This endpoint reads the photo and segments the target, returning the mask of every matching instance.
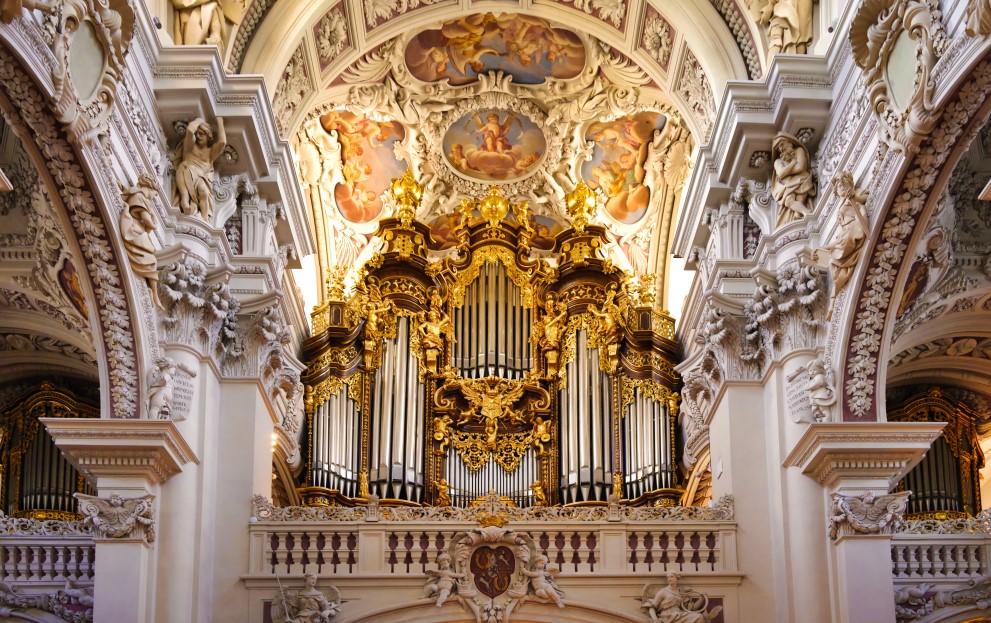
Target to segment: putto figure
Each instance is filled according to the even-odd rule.
[[[442,551],[437,556],[437,570],[427,570],[426,574],[430,578],[424,588],[425,596],[430,597],[436,596],[436,607],[442,607],[446,602],[456,591],[457,581],[465,578],[464,574],[457,573],[452,569],[451,558],[448,553]]]
[[[652,586],[644,585],[642,592],[642,608],[646,610],[651,623],[708,623],[714,620],[722,611],[722,606],[717,606],[709,611],[708,606],[708,598],[703,594],[690,589],[679,588],[680,574],[673,572],[667,574],[667,585],[657,589],[651,597],[646,596]]]
[[[213,130],[203,118],[195,118],[187,127],[177,159],[175,181],[177,200],[182,214],[193,214],[197,212],[205,220],[209,222],[213,215],[214,199],[213,186],[215,174],[214,163],[223,153],[227,143],[223,118],[217,118],[217,130],[215,142]]]
[[[534,561],[534,566],[532,570],[525,567],[522,570],[523,574],[530,578],[530,582],[534,595],[549,602],[554,604],[559,608],[565,608],[562,598],[563,593],[556,584],[555,577],[559,574],[559,570],[548,567],[548,559],[546,555],[541,555]]]

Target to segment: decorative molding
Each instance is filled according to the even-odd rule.
[[[733,35],[747,68],[748,77],[752,80],[760,80],[764,76],[756,43],[750,29],[748,19],[736,0],[709,0],[713,6],[722,17]]]
[[[882,138],[887,146],[899,152],[915,153],[921,140],[932,131],[938,118],[933,99],[935,85],[931,73],[948,44],[937,0],[866,0],[860,7],[850,27],[850,38],[854,59],[863,72],[869,98],[882,126]],[[906,80],[904,68],[888,69],[896,47],[902,43],[902,36],[907,36],[915,45],[913,80],[908,101],[898,102],[896,97],[904,90],[891,79]]]
[[[868,257],[867,265],[862,272],[865,280],[860,286],[845,350],[848,354],[844,370],[843,390],[845,395],[844,416],[846,420],[875,419],[879,416],[876,404],[880,367],[887,364],[881,353],[885,319],[889,314],[894,287],[906,255],[907,245],[918,225],[918,220],[933,191],[940,170],[957,145],[969,143],[977,133],[977,128],[968,126],[991,94],[991,62],[983,61],[973,70],[971,79],[963,85],[953,100],[941,107],[940,127],[923,142],[908,171],[898,186],[894,201],[881,216],[880,237]]]
[[[198,459],[173,422],[166,420],[137,420],[40,418],[56,445],[82,474],[90,478],[105,476],[137,476],[145,479],[150,483],[162,483],[180,472],[186,463],[198,463]]]
[[[946,424],[942,422],[833,422],[835,423],[811,423],[784,461],[783,466],[798,468],[824,486],[832,486],[846,479],[887,480],[890,489],[913,467],[920,461]]]
[[[878,496],[869,491],[863,494],[853,495],[833,494],[828,519],[828,532],[830,540],[835,542],[843,536],[858,534],[890,535],[901,527],[904,513],[911,492],[907,491]]]
[[[903,522],[896,532],[900,534],[917,535],[949,535],[972,534],[991,535],[991,509],[985,509],[973,517],[940,520],[934,519],[908,520]]]
[[[368,506],[344,507],[316,507],[302,506],[276,507],[265,497],[256,494],[252,501],[253,520],[259,522],[361,522],[388,521],[405,522],[438,521],[477,523],[486,517],[496,515],[508,522],[635,521],[663,521],[686,522],[706,521],[729,522],[734,520],[734,501],[732,496],[724,495],[712,507],[631,507],[615,503],[606,506],[584,507],[536,507],[520,508],[508,505],[498,496],[486,496],[479,505],[465,508],[433,506],[421,507],[381,507],[376,500],[369,500]]]
[[[92,527],[97,537],[105,539],[142,539],[147,545],[155,541],[155,522],[153,508],[154,496],[150,494],[134,498],[124,498],[116,493],[104,498],[75,492],[74,497],[78,500],[79,510],[84,517],[83,523]]]
[[[118,260],[109,241],[108,230],[81,166],[75,157],[75,152],[51,115],[40,113],[49,109],[46,100],[10,52],[5,48],[0,51],[0,85],[13,108],[3,105],[3,116],[23,140],[33,140],[41,154],[68,214],[84,257],[96,298],[94,308],[100,310],[99,319],[92,321],[100,325],[107,364],[113,417],[134,419],[138,414],[138,376],[133,325]]]
[[[68,536],[80,536],[87,537],[93,535],[93,527],[81,520],[76,521],[44,520],[8,516],[0,511],[0,535],[57,537]]]

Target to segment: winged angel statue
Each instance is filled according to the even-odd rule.
[[[846,522],[854,532],[866,534],[877,534],[896,529],[903,523],[902,514],[905,509],[910,492],[905,491],[893,494],[876,497],[873,492],[869,491],[859,496],[850,496],[839,494],[833,494],[828,527],[830,540],[838,539],[840,526]]]

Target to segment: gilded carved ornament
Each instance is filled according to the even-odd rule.
[[[922,138],[932,132],[938,117],[933,102],[934,84],[931,75],[938,59],[948,46],[938,2],[934,0],[864,0],[850,27],[850,37],[855,61],[863,71],[871,106],[882,125],[882,139],[888,147],[900,152],[915,153]],[[900,65],[911,61],[911,68]]]

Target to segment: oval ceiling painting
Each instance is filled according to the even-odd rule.
[[[650,190],[644,183],[646,173],[645,166],[649,145],[655,133],[663,127],[665,120],[664,114],[654,112],[642,112],[609,122],[597,123],[589,127],[585,137],[594,143],[593,157],[582,165],[582,174],[592,189],[601,189],[607,198],[606,211],[613,219],[624,224],[634,224],[644,216],[649,204]]]
[[[367,223],[379,216],[383,207],[381,195],[389,186],[392,179],[402,176],[407,164],[394,156],[394,144],[404,138],[405,130],[399,123],[373,121],[346,111],[333,111],[321,116],[321,124],[327,132],[336,132],[341,148],[344,181],[336,185],[334,192],[336,203],[343,218],[354,223]]]
[[[472,15],[445,22],[438,28],[420,32],[408,43],[405,54],[406,63],[413,77],[425,82],[449,80],[452,85],[463,85],[475,81],[478,75],[497,70],[510,74],[517,84],[540,84],[548,78],[568,79],[578,76],[585,66],[586,56],[584,45],[577,35],[564,29],[552,27],[547,20],[529,15],[484,13]]]
[[[443,138],[443,151],[450,165],[464,176],[485,182],[514,180],[528,175],[541,160],[546,149],[545,139],[541,130],[526,116],[517,112],[495,109],[482,109],[462,116],[449,127]]]

